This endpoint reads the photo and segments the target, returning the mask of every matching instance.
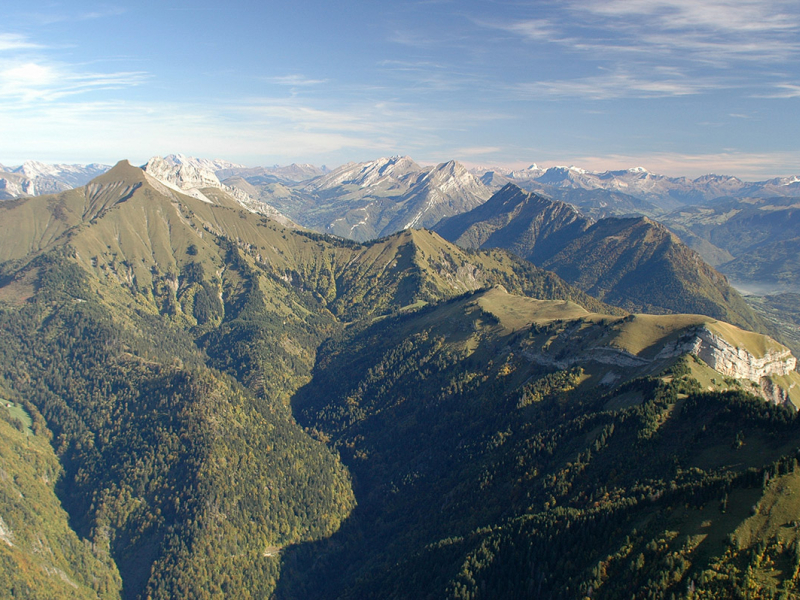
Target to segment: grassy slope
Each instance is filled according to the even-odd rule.
[[[594,224],[578,215],[572,207],[525,192],[509,184],[479,208],[442,222],[436,229],[446,238],[466,247],[499,247],[506,248],[544,268],[551,270],[589,294],[630,311],[658,313],[698,313],[729,321],[749,329],[767,332],[767,327],[724,278],[662,226],[646,218],[626,219],[604,219]]]
[[[703,314],[763,333],[769,331],[738,293],[726,283],[725,278],[704,263],[697,254],[683,245],[662,226],[647,219],[637,219],[608,219],[599,222],[578,239],[543,265],[584,290],[610,303],[622,306],[630,310]]]
[[[571,206],[531,193],[525,192],[513,184],[509,184],[493,196],[487,202],[467,213],[463,213],[441,222],[434,229],[441,235],[459,245],[466,248],[495,247],[505,248],[539,265],[584,231],[591,224],[590,220],[583,217]]]

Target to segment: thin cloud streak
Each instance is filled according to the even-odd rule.
[[[21,62],[9,61],[0,61],[0,98],[23,105],[39,102],[51,102],[65,97],[92,91],[115,89],[139,85],[149,77],[143,72],[119,72],[113,73],[75,72],[69,65],[43,63],[34,61]]]
[[[328,82],[328,79],[311,79],[299,74],[290,75],[266,78],[266,81],[279,85],[297,87],[303,87],[320,85]]]
[[[783,83],[774,85],[775,92],[764,94],[754,94],[753,98],[774,99],[788,99],[800,97],[800,85],[794,84]]]
[[[797,14],[782,12],[782,7],[792,6],[787,2],[763,0],[687,0],[586,0],[572,3],[575,10],[586,10],[598,15],[618,17],[646,16],[662,27],[680,30],[702,27],[729,33],[773,32],[789,32],[798,30]]]
[[[0,34],[0,51],[9,51],[24,50],[39,49],[45,47],[38,44],[28,41],[27,37],[19,34],[5,33]]]
[[[611,73],[579,79],[542,81],[517,84],[516,89],[519,94],[531,98],[553,98],[574,97],[595,100],[607,100],[625,98],[658,98],[693,95],[725,87],[712,81],[699,81],[686,78],[673,77],[664,79],[644,78],[626,73]]]
[[[121,6],[107,6],[102,9],[98,10],[83,12],[42,12],[28,13],[27,17],[31,20],[41,25],[47,26],[61,23],[87,21],[123,15],[129,10]]]
[[[588,13],[602,19],[597,26],[626,36],[631,46],[667,52],[693,62],[714,62],[721,66],[733,66],[735,60],[779,62],[796,55],[800,50],[795,36],[800,29],[800,15],[795,4],[773,0],[711,0],[700,2],[693,0],[591,0],[575,2],[571,5],[573,14],[577,16]],[[785,12],[783,8],[793,8],[795,12]]]
[[[569,50],[592,53],[594,58],[614,59],[634,52],[661,61],[672,59],[697,64],[712,64],[720,68],[736,67],[736,61],[781,63],[800,54],[800,42],[796,39],[800,28],[800,12],[795,4],[773,0],[722,0],[698,2],[694,0],[580,0],[568,4],[568,15],[557,22],[553,18],[503,21],[472,20],[476,24],[486,28],[502,30],[519,36],[529,42],[544,42],[558,44]]]
[[[91,157],[88,162],[113,162],[128,155],[145,159],[154,153],[177,151],[199,155],[227,156],[242,163],[249,158],[260,162],[269,156],[274,163],[282,160],[329,161],[346,153],[354,158],[372,159],[375,154],[394,154],[401,148],[410,153],[421,153],[443,146],[442,131],[456,127],[473,113],[442,110],[421,114],[416,107],[389,103],[364,104],[343,109],[323,109],[286,99],[256,98],[237,104],[197,105],[178,103],[85,102],[41,104],[26,109],[0,110],[0,128],[8,142],[3,150],[17,161],[19,157],[41,156],[41,148],[70,148],[70,152],[79,157]],[[485,113],[476,117],[485,120],[504,118],[501,114]]]

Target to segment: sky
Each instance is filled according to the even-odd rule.
[[[54,163],[114,163],[122,158],[141,165],[151,156],[174,153],[224,159],[249,166],[302,163],[331,166],[395,155],[408,155],[424,165],[456,159],[470,166],[574,165],[598,171],[639,166],[668,175],[729,174],[752,180],[800,174],[800,2],[794,0],[636,0],[472,1],[468,0],[255,2],[235,1],[36,2],[6,5],[0,28],[0,164],[11,166],[30,160]]]

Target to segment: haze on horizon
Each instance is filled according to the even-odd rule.
[[[252,166],[304,162],[330,166],[404,153],[425,164],[455,159],[473,166],[577,165],[594,171],[639,166],[668,175],[697,176],[712,172],[753,180],[800,173],[800,84],[800,4],[784,0],[579,0],[534,2],[426,0],[388,5],[362,1],[334,5],[315,1],[276,6],[245,3],[193,2],[114,4],[79,1],[7,6],[0,32],[0,164],[13,165],[29,159],[73,163],[130,161],[141,165],[149,156],[176,153],[229,160]]]

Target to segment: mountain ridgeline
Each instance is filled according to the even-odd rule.
[[[124,161],[80,189],[0,203],[0,498],[0,596],[28,598],[206,598],[631,597],[724,597],[730,590],[797,593],[800,537],[796,530],[798,397],[796,362],[785,346],[704,315],[634,315],[598,300],[560,278],[502,249],[463,249],[428,231],[408,230],[362,244],[283,225],[244,207],[222,187],[203,188],[191,196]],[[562,232],[572,226],[583,235],[596,226],[564,211],[563,228],[538,228],[548,261],[562,252]]]
[[[366,163],[349,163],[305,182],[277,182],[270,178],[248,176],[243,183],[241,177],[225,180],[230,184],[246,189],[254,197],[274,207],[298,223],[319,231],[359,241],[366,241],[412,227],[430,227],[443,218],[469,210],[481,204],[491,195],[491,191],[462,165],[454,160],[431,167],[422,167],[408,157],[390,157]]]
[[[697,313],[709,315],[757,331],[766,332],[770,329],[753,311],[722,275],[706,264],[698,254],[686,246],[663,226],[645,217],[602,219],[596,222],[583,216],[572,206],[525,191],[509,183],[481,207],[443,221],[434,228],[442,236],[462,246],[473,248],[499,247],[508,249],[538,265],[556,273],[570,283],[598,298],[631,311],[662,313]]]

